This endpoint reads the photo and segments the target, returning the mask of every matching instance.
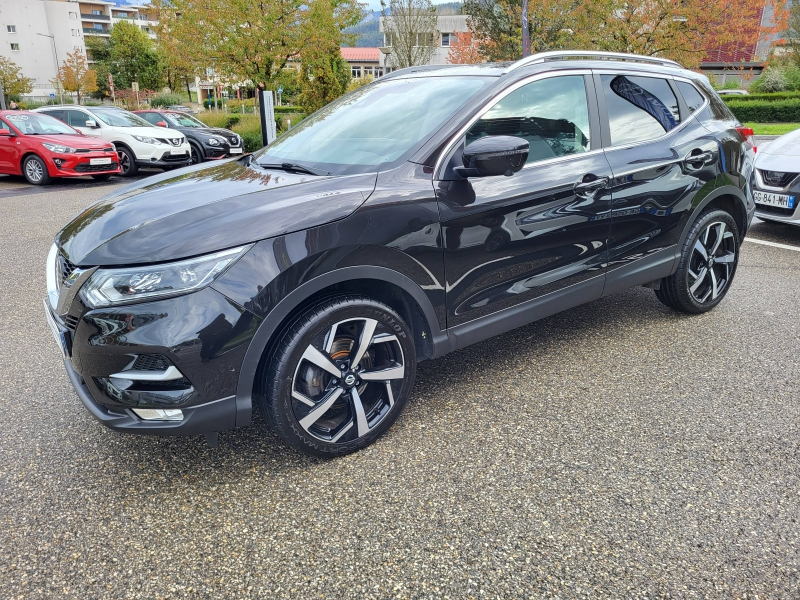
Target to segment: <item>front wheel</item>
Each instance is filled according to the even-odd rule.
[[[263,376],[262,384],[265,395],[258,396],[261,409],[271,426],[288,444],[306,454],[324,457],[350,453],[369,445],[384,433],[394,422],[410,396],[415,376],[416,358],[411,331],[401,317],[388,306],[365,297],[348,295],[327,299],[309,308],[282,334]]]
[[[199,148],[193,144],[190,144],[190,148],[191,164],[193,165],[201,163],[203,160],[203,156]]]
[[[51,182],[51,177],[48,172],[46,164],[39,156],[31,155],[26,158],[22,165],[22,172],[28,182],[33,185],[45,185]]]
[[[131,151],[124,147],[118,147],[117,152],[121,170],[119,174],[120,176],[125,177],[134,176],[139,171],[135,161],[135,157]]]
[[[710,210],[700,215],[691,229],[683,247],[677,271],[673,275],[662,280],[660,289],[655,292],[661,302],[677,311],[693,314],[697,314],[709,311],[722,301],[729,289],[735,274],[739,256],[739,236],[736,222],[729,213],[721,210]]]

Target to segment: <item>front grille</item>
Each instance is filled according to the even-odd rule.
[[[70,330],[74,331],[79,323],[80,318],[71,315],[67,315],[62,318],[64,323]]]
[[[59,282],[58,280],[59,285],[63,284],[72,274],[78,267],[66,259],[63,255],[59,253],[57,257],[57,263],[58,273],[60,276]]]
[[[164,371],[171,365],[168,359],[162,355],[156,354],[149,354],[147,355],[139,355],[131,368],[132,370],[149,371]]]
[[[87,153],[92,152],[92,149],[84,148],[79,148],[74,151],[77,153]]]
[[[788,217],[794,214],[796,209],[794,208],[789,209],[789,208],[778,207],[767,205],[757,204],[757,211],[763,213],[770,213],[774,214]]]
[[[161,160],[167,162],[186,162],[189,157],[187,154],[176,155],[172,155],[168,153],[166,153],[162,156]]]
[[[119,163],[113,162],[109,164],[96,165],[86,164],[80,164],[75,167],[75,172],[89,173],[96,172],[102,172],[116,169]]]
[[[765,184],[772,187],[778,187],[783,188],[789,185],[798,175],[798,173],[782,172],[758,169],[761,177]]]

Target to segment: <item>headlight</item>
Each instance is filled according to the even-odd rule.
[[[75,153],[75,148],[65,146],[46,142],[42,142],[43,146],[52,152],[59,153]]]
[[[157,144],[161,143],[156,139],[151,137],[133,135],[132,137],[138,141],[143,143],[152,144]]]
[[[208,285],[249,249],[251,244],[191,259],[171,263],[125,269],[98,269],[88,280],[82,288],[80,294],[85,303],[93,308],[134,302],[178,295],[198,290]]]

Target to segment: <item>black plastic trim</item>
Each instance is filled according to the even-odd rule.
[[[606,276],[606,282],[602,297],[607,296],[658,280],[673,274],[677,268],[677,260],[679,256],[678,246],[671,246],[654,252],[647,256],[634,261],[626,265],[609,270]]]
[[[746,199],[742,190],[732,185],[725,185],[715,189],[706,196],[693,210],[692,216],[687,223],[681,235],[677,248],[682,248],[685,241],[694,222],[705,207],[715,200],[722,196],[732,196],[736,198],[740,201],[745,217],[745,226],[744,230],[739,232],[740,236],[740,243],[744,238],[752,218],[754,211],[748,211]],[[675,265],[673,271],[677,269],[678,255],[675,260]]]
[[[127,433],[166,436],[198,435],[209,432],[215,432],[235,427],[237,420],[237,408],[235,396],[227,397],[204,404],[181,409],[185,415],[183,421],[147,421],[139,419],[125,409],[119,412],[109,410],[95,401],[81,376],[72,367],[71,362],[68,358],[64,363],[69,378],[79,398],[94,418],[113,430]]]

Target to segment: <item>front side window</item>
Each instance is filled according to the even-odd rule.
[[[338,174],[374,172],[389,164],[405,159],[469,101],[487,82],[487,78],[447,76],[392,79],[363,86],[322,108],[271,144],[258,155],[258,164],[298,163]]]
[[[101,121],[107,125],[118,127],[148,127],[152,126],[147,121],[136,115],[122,110],[97,110],[92,113]]]
[[[86,121],[92,118],[81,111],[77,110],[66,110],[66,121],[70,126],[75,127],[86,127]]]
[[[608,115],[611,140],[612,145],[620,145],[645,141],[657,138],[677,127],[680,121],[678,102],[667,81],[661,78],[620,75],[602,75],[601,79]]]
[[[165,113],[164,115],[169,123],[177,127],[184,127],[207,128],[208,126],[202,122],[188,114],[172,113]]]
[[[580,74],[542,79],[523,86],[507,95],[490,108],[470,129],[465,136],[467,145],[484,136],[506,135],[519,137],[528,141],[530,146],[527,163],[531,163],[552,158],[586,152],[590,149],[590,131],[588,105],[584,78]]]

